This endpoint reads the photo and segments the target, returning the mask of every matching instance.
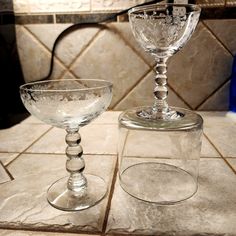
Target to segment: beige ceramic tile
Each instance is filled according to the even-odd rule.
[[[235,143],[236,137],[236,122],[232,119],[234,118],[230,118],[228,114],[224,112],[213,112],[211,113],[208,112],[204,113],[199,113],[203,116],[204,122],[204,132],[206,135],[214,145],[224,157],[236,157],[236,147]]]
[[[56,12],[72,12],[85,11],[89,11],[90,9],[90,1],[88,0],[73,0],[69,2],[65,0],[59,0],[61,1],[53,0],[46,1],[42,0],[35,1],[31,2],[30,3],[30,9],[31,13]]]
[[[30,0],[13,0],[15,1],[11,1],[13,2],[14,10],[15,13],[28,13],[30,12],[29,1]]]
[[[232,7],[236,6],[236,1],[234,0],[226,0],[226,6]]]
[[[200,166],[199,189],[195,196],[181,204],[177,204],[172,206],[160,206],[143,202],[130,196],[122,190],[117,181],[111,204],[107,228],[107,232],[111,234],[119,234],[123,233],[128,234],[157,235],[174,235],[178,236],[209,235],[235,235],[236,229],[235,220],[236,222],[236,192],[232,190],[236,184],[236,180],[235,175],[229,167],[220,159],[201,159]]]
[[[154,80],[155,75],[153,71],[151,71],[135,88],[114,107],[114,109],[118,110],[122,110],[129,109],[133,107],[142,106],[153,105],[154,101],[154,97],[153,93],[155,85]],[[168,102],[170,106],[174,106],[186,108],[189,108],[173,91],[170,87],[169,89],[168,98]]]
[[[223,123],[227,123],[228,120],[229,122],[229,118],[233,123],[233,121],[229,116],[228,112],[216,111],[197,111],[197,113],[201,115],[204,121],[204,125],[207,125],[207,127],[210,123],[215,122]]]
[[[127,9],[128,8],[136,5],[145,2],[145,0],[125,0],[127,1],[119,0],[91,0],[91,5],[92,11],[96,11],[119,10]]]
[[[58,1],[54,0],[45,1],[43,0],[34,1],[26,0],[14,0],[14,9],[16,13],[41,13],[60,12],[64,12],[85,11],[89,11],[90,9],[90,1],[88,0],[73,0],[69,2],[65,0]]]
[[[1,188],[1,184],[11,181],[11,179],[4,167],[1,161],[0,162],[0,186]]]
[[[207,139],[205,136],[203,136],[202,141],[201,156],[202,157],[208,157],[206,158],[215,157],[220,157],[220,155],[214,147]]]
[[[174,90],[194,109],[202,102],[216,89],[228,79],[231,73],[232,59],[233,59],[231,55],[212,35],[200,22],[197,29],[188,43],[175,55],[171,58],[168,69],[169,83]]]
[[[236,112],[227,111],[229,112],[226,113],[226,117],[230,119],[230,120],[236,124]]]
[[[151,66],[155,65],[155,61],[151,55],[144,51],[144,50],[136,40],[133,35],[131,29],[129,22],[125,22],[121,23],[113,23],[112,26],[116,28],[116,29],[119,33],[126,41],[134,50],[138,52],[139,55]]]
[[[137,81],[145,75],[149,69],[148,65],[144,63],[144,61],[114,32],[110,30],[107,30],[100,33],[94,42],[84,52],[77,60],[73,65],[72,70],[76,75],[82,78],[91,78],[102,79],[107,80],[113,83],[114,87],[113,92],[113,99],[111,103],[111,108],[116,103],[134,86]]]
[[[75,236],[75,234],[65,233],[61,233],[57,232],[56,233],[50,232],[40,232],[34,231],[12,230],[3,229],[1,230],[0,231],[0,236]],[[93,235],[83,234],[76,234],[78,236],[91,236]]]
[[[83,150],[84,154],[116,154],[117,152],[118,129],[117,125],[113,124],[102,125],[98,124],[91,124],[81,128],[80,132],[82,140],[81,143]],[[66,146],[65,139],[66,132],[62,129],[54,128],[46,134],[26,151],[32,153],[59,153],[64,154]]]
[[[52,50],[53,46],[54,43],[58,35],[64,30],[70,26],[72,25],[70,24],[28,24],[24,26],[44,45],[49,49],[47,50]]]
[[[64,65],[69,66],[76,57],[89,43],[97,32],[98,32],[99,28],[93,27],[95,28],[88,28],[82,29],[78,27],[78,28],[66,35],[61,40],[57,45],[56,51],[55,55],[62,61]],[[72,24],[40,24],[38,25],[28,25],[26,26],[35,36],[37,38],[50,50],[52,49],[54,42],[59,34],[65,29]]]
[[[213,111],[225,111],[229,109],[229,97],[230,85],[230,81],[229,81],[225,84],[211,96],[200,106],[199,106],[198,110]]]
[[[204,21],[210,29],[231,52],[234,56],[236,53],[236,41],[235,37],[236,31],[236,19],[229,19],[227,20],[208,20]],[[236,1],[234,1],[234,2],[236,6]]]
[[[0,196],[1,202],[0,227],[8,227],[21,229],[24,228],[35,230],[59,231],[68,233],[73,232],[101,232],[107,204],[108,196],[97,205],[89,209],[79,212],[65,212],[57,210],[50,206],[46,199],[46,192],[49,186],[57,179],[66,175],[65,164],[66,159],[63,155],[33,154],[24,154],[9,166],[9,170],[16,179],[9,184],[5,184],[0,186],[1,195]],[[116,157],[112,156],[100,156],[94,155],[92,156],[86,156],[86,172],[100,176],[105,180],[108,186],[110,186],[114,170]]]
[[[91,124],[118,124],[118,119],[119,115],[123,112],[119,111],[107,111],[102,114],[97,118],[93,121],[92,122]]]
[[[0,160],[5,167],[7,165],[16,158],[19,154],[20,153],[0,153]]]
[[[30,115],[30,116],[21,122],[21,124],[33,124],[31,125],[38,124],[46,124],[44,123],[38,119],[34,116]]]
[[[23,151],[42,135],[51,127],[47,125],[42,125],[38,124],[38,125],[23,124],[19,124],[9,128],[0,130],[0,152],[21,152]]]
[[[196,0],[196,2],[195,0],[196,4],[200,5],[200,6],[205,8],[206,7],[224,7],[225,3],[225,0]]]
[[[17,46],[23,72],[24,76],[26,82],[38,80],[43,78],[47,75],[49,71],[50,61],[50,54],[30,33],[25,30],[23,26],[17,26],[16,28]],[[52,78],[58,78],[63,71],[64,70],[65,70],[62,64],[61,64],[56,60],[55,59]]]

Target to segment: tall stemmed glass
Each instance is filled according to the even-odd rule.
[[[166,63],[169,57],[170,57],[183,47],[192,35],[198,22],[201,10],[197,5],[185,4],[155,4],[153,5],[144,6],[132,8],[129,12],[129,17],[132,30],[135,37],[142,47],[155,58],[156,62],[155,68],[156,72],[154,94],[155,101],[151,107],[143,107],[137,109],[136,114],[139,117],[151,120],[176,120],[184,115],[168,106],[167,99],[168,92],[167,87],[167,67]]]
[[[71,175],[58,180],[48,189],[47,198],[50,204],[58,209],[71,211],[76,210],[82,210],[92,206],[99,202],[105,196],[107,189],[105,181],[100,177],[93,175],[84,175],[85,163],[82,155],[83,150],[80,144],[81,140],[79,132],[79,128],[89,123],[103,112],[110,104],[112,96],[112,83],[100,80],[68,79],[63,80],[51,80],[39,82],[33,82],[20,86],[20,93],[22,101],[29,112],[44,122],[56,127],[66,129],[66,141],[67,145],[66,152],[67,159],[66,164],[66,169]]]

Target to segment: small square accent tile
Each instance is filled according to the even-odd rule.
[[[0,227],[5,227],[23,229],[38,230],[57,231],[69,233],[72,232],[101,232],[102,230],[108,198],[109,191],[105,199],[95,206],[80,212],[66,212],[60,211],[50,206],[46,199],[46,193],[49,186],[56,180],[67,175],[65,167],[66,158],[62,155],[36,154],[22,154],[18,159],[9,166],[9,171],[11,172],[15,179],[9,184],[0,185],[0,200],[1,202]],[[88,156],[84,156],[86,164],[85,172],[100,176],[106,181],[109,190],[117,157],[111,156],[106,156],[90,155]]]
[[[29,15],[24,14],[20,15],[16,15],[13,22],[14,23],[23,25],[28,24],[44,24],[53,23],[53,15]]]
[[[0,153],[0,160],[5,167],[7,165],[16,158],[19,154],[20,153]]]
[[[232,190],[236,184],[236,180],[235,175],[231,169],[227,166],[223,160],[219,159],[209,159],[208,158],[200,160],[200,165],[199,188],[196,194],[190,199],[180,204],[169,206],[160,206],[148,203],[135,199],[123,191],[119,184],[118,179],[115,188],[111,204],[107,228],[107,233],[114,234],[122,234],[161,235],[191,236],[196,235],[236,235],[236,201],[236,192]]]
[[[21,152],[25,150],[28,147],[42,135],[51,127],[47,125],[41,125],[19,124],[9,128],[0,130],[0,141],[1,139],[0,146],[0,152]]]
[[[81,144],[83,148],[83,152],[86,154],[117,154],[117,148],[118,132],[118,128],[116,124],[105,124],[107,125],[94,124],[84,126],[84,127],[80,129],[81,140]],[[65,139],[66,131],[62,129],[54,128],[44,136],[28,149],[26,152],[35,153],[59,153],[64,154],[66,146]]]
[[[1,189],[1,184],[5,183],[9,181],[11,181],[11,179],[9,175],[1,162],[0,160],[0,187]]]

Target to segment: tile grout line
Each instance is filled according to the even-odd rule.
[[[168,81],[167,85],[175,94],[185,105],[187,105],[188,108],[193,110],[194,109],[190,104],[185,101],[185,99],[181,98],[183,97],[178,94],[180,93],[176,93],[178,92],[173,88],[169,82]],[[168,74],[167,76],[167,82],[168,80]],[[168,100],[168,97],[167,98]]]
[[[111,206],[111,204],[115,188],[115,184],[117,179],[118,167],[118,155],[116,155],[116,160],[115,167],[112,179],[111,187],[110,188],[110,192],[107,205],[104,219],[102,229],[102,234],[100,235],[105,236],[106,234],[106,229],[108,221],[109,214]]]
[[[5,167],[0,159],[0,164],[5,171],[6,173],[10,179],[10,181],[14,180],[14,178],[7,168],[6,169],[6,165]],[[9,181],[8,180],[8,182],[9,182]],[[2,184],[2,183],[1,182],[1,184]]]
[[[235,175],[236,173],[236,171],[232,166],[227,160],[221,153],[219,150],[210,139],[206,134],[205,132],[204,135],[208,141],[209,141],[219,154],[222,159],[223,159],[226,164],[234,173]]]
[[[10,226],[4,226],[0,225],[0,229],[4,230],[19,231],[31,232],[36,233],[34,232],[47,233],[52,233],[54,236],[56,232],[60,234],[58,235],[65,236],[68,234],[73,234],[78,236],[78,234],[81,235],[90,235],[101,236],[101,234],[99,231],[95,231],[93,232],[80,230],[78,231],[75,230],[69,231],[66,229],[50,229],[34,228],[30,226],[29,227],[25,226],[27,227],[22,226],[18,228],[18,225],[17,227],[9,225]]]
[[[119,29],[116,28],[116,26],[111,24],[111,27],[119,36],[132,51],[145,62],[145,65],[146,63],[149,67],[153,68],[151,67],[155,66],[155,64],[153,65],[146,60],[139,51],[135,49],[131,43],[127,40],[126,39],[119,30]],[[148,53],[147,54],[148,56]]]
[[[66,155],[64,151],[64,153],[53,153],[37,152],[29,152],[25,151],[24,153],[20,153],[19,155],[24,154],[39,155],[64,155],[62,156]],[[106,154],[102,153],[83,153],[84,156],[95,156],[93,155],[100,156],[117,156],[117,154],[113,153],[114,154],[104,153]]]
[[[133,84],[135,85],[131,86],[131,87],[122,97],[121,99],[120,99],[112,106],[111,107],[112,110],[116,108],[116,106],[118,106],[122,101],[128,97],[128,96],[136,87],[137,86],[141,83],[144,79],[152,70],[153,69],[149,67],[149,69],[142,75],[140,79],[138,79],[138,81]]]
[[[205,22],[205,20],[203,20],[201,21],[203,25],[210,34],[218,41],[221,45],[233,58],[234,55],[233,54],[227,47],[220,39],[218,36],[217,38],[217,36]]]
[[[27,150],[32,146],[40,139],[52,129],[54,127],[51,127],[43,133],[36,139],[28,146],[22,151],[18,154],[16,158],[15,158],[6,165],[6,167],[7,167],[12,164],[15,160],[19,158],[20,155],[26,153]]]
[[[78,60],[81,55],[83,55],[84,52],[91,46],[98,36],[103,30],[101,29],[99,29],[98,32],[97,31],[93,37],[92,35],[92,37],[88,42],[74,58],[67,67],[67,70],[66,72],[65,70],[60,77],[63,77],[66,73],[67,71],[70,72],[71,74],[77,78],[76,74],[71,70],[76,61]],[[96,27],[94,28],[98,28],[100,27]]]
[[[208,101],[208,99],[209,99],[215,94],[224,86],[230,81],[230,78],[227,79],[220,85],[214,90],[201,102],[195,107],[195,110],[198,110],[204,103]]]
[[[51,61],[52,52],[43,42],[38,39],[37,35],[36,35],[33,33],[27,28],[23,25],[23,27],[29,35],[32,35],[30,36],[34,38],[32,39],[34,39],[43,47],[46,52],[50,54],[50,59]],[[55,55],[52,56],[60,63],[60,66],[62,66],[63,70],[62,72],[68,69],[66,65],[65,65],[63,61]]]

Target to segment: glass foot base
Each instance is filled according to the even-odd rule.
[[[175,120],[179,119],[184,116],[184,114],[176,111],[174,110],[169,109],[168,111],[164,112],[155,111],[153,108],[154,107],[146,107],[142,109],[144,110],[138,111],[137,112],[137,116],[140,116],[138,117],[143,118],[149,120]]]
[[[127,110],[119,116],[119,123],[121,127],[125,127],[129,129],[152,130],[163,131],[174,131],[190,129],[197,129],[202,126],[203,121],[201,117],[195,113],[191,111],[181,108],[174,107],[170,107],[170,117],[175,118],[176,119],[158,119],[153,116],[159,113],[153,113],[153,107],[149,106],[144,106],[142,107],[138,107]]]
[[[97,176],[87,174],[86,176],[87,182],[87,188],[82,194],[73,192],[67,189],[67,186],[68,176],[60,179],[53,183],[48,190],[47,195],[47,199],[50,204],[54,207],[61,210],[68,211],[78,211],[86,209],[93,206],[102,200],[105,196],[107,191],[107,187],[105,181],[101,178]]]
[[[120,182],[121,186],[127,193],[136,198],[144,201],[149,202],[156,203],[162,205],[173,204],[187,199],[191,197],[196,193],[197,189],[197,183],[192,176],[188,172],[177,167],[172,165],[162,163],[150,162],[144,162],[146,163],[141,163],[130,166],[126,169],[120,174]]]

